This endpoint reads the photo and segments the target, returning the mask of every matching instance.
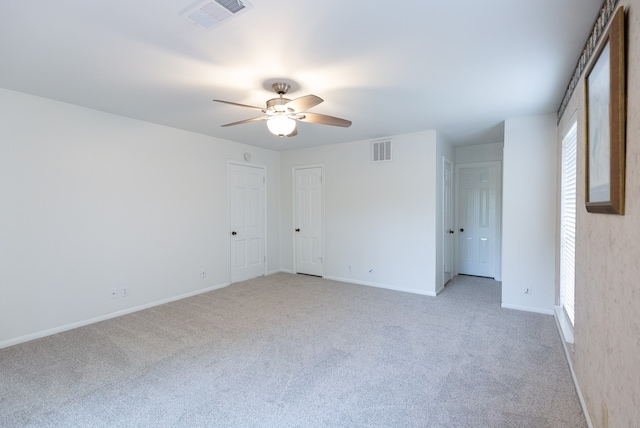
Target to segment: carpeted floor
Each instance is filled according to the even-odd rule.
[[[433,298],[298,275],[275,274],[107,321],[0,350],[0,427],[521,427],[587,427],[553,317],[500,308],[500,283],[487,279],[457,276],[439,297]]]

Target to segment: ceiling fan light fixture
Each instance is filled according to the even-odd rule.
[[[348,120],[317,113],[309,113],[308,110],[323,102],[322,98],[311,94],[296,98],[292,100],[284,97],[290,88],[288,84],[284,83],[276,83],[271,86],[280,97],[267,100],[266,104],[266,108],[257,107],[223,100],[213,100],[218,102],[261,111],[265,116],[251,118],[221,125],[223,127],[238,125],[258,121],[266,121],[269,131],[275,135],[282,137],[292,137],[297,135],[296,122],[301,121],[309,123],[342,127],[347,127],[351,126],[352,122]],[[214,0],[217,1],[234,1],[232,0]]]
[[[295,130],[296,126],[296,120],[291,119],[284,115],[277,115],[267,120],[267,126],[270,132],[276,135],[281,137],[286,136],[290,134]]]

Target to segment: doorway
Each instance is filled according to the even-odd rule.
[[[245,164],[228,163],[230,230],[230,244],[231,284],[264,275],[266,271],[266,202],[265,191],[266,183],[264,167]]]
[[[469,164],[460,164],[456,166],[457,208],[457,223],[458,273],[499,279],[500,275],[501,233],[501,162],[484,162]]]
[[[443,280],[441,286],[445,286],[453,277],[453,259],[454,237],[453,212],[453,203],[452,199],[453,193],[453,164],[445,157],[443,157],[443,191],[442,195],[443,217],[443,227],[442,231],[443,235],[442,239],[443,245]]]
[[[324,247],[323,240],[323,184],[322,180],[323,174],[323,165],[313,165],[293,168],[294,196],[293,200],[294,210],[294,271],[298,273],[319,276],[323,276]]]

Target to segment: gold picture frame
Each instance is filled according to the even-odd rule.
[[[589,213],[624,214],[625,191],[626,113],[626,87],[625,76],[626,72],[625,49],[625,17],[624,8],[620,7],[615,13],[607,31],[603,36],[584,78],[585,95],[586,131],[586,208]]]

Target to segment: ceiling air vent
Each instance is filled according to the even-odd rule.
[[[196,2],[180,13],[180,16],[205,29],[210,29],[220,24],[224,21],[230,18],[245,12],[253,8],[251,4],[246,1],[234,0],[206,0]]]
[[[380,141],[372,141],[372,162],[387,162],[392,160],[392,154],[391,150],[392,142],[391,140],[384,140]]]

